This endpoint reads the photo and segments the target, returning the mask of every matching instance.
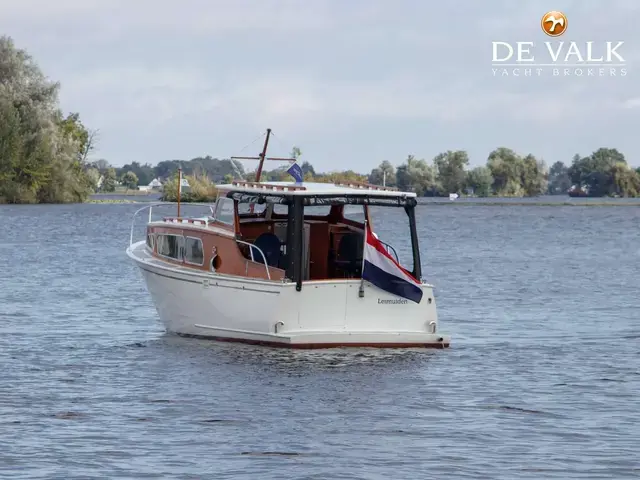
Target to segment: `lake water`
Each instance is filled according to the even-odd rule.
[[[420,206],[418,215],[424,275],[435,284],[442,330],[453,334],[449,350],[338,350],[298,352],[180,338],[164,334],[139,272],[126,256],[131,215],[139,204],[86,204],[82,205],[0,207],[0,262],[0,478],[123,478],[398,479],[623,479],[640,478],[640,297],[638,285],[640,208],[632,207],[496,206]],[[403,252],[408,250],[403,236],[392,235],[399,216],[386,214],[375,227],[379,234]]]

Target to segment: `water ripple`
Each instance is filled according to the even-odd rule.
[[[137,205],[2,206],[0,252],[4,269],[0,282],[0,472],[1,478],[131,478],[392,479],[439,478],[545,479],[640,478],[640,408],[640,346],[637,227],[640,213],[636,208],[420,206],[418,216],[425,274],[435,285],[442,327],[454,335],[452,348],[444,351],[343,349],[320,351],[288,351],[187,339],[163,333],[140,275],[123,253],[128,241],[130,215]],[[402,259],[410,257],[409,245],[391,232],[407,227],[400,216],[387,215],[375,225],[380,235],[395,245]]]

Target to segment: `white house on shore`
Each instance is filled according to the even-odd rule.
[[[148,185],[144,186],[138,186],[139,191],[158,191],[162,190],[162,183],[156,178],[151,181]]]

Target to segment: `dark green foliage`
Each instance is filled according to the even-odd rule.
[[[0,37],[0,202],[13,203],[50,203],[81,202],[87,199],[92,191],[95,175],[87,175],[86,156],[92,148],[93,136],[81,123],[78,114],[70,114],[66,118],[58,108],[58,85],[47,80],[33,60],[24,50],[17,49],[9,37]]]
[[[573,161],[567,172],[572,184],[586,196],[595,197],[611,196],[636,197],[640,194],[640,179],[638,171],[629,167],[623,154],[616,149],[600,148],[589,156],[581,158],[577,153],[574,157]]]

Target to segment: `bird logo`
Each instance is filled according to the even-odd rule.
[[[567,18],[565,14],[559,11],[549,11],[543,15],[541,22],[541,28],[546,34],[550,36],[555,37],[562,35],[566,30],[568,26],[568,22]]]

